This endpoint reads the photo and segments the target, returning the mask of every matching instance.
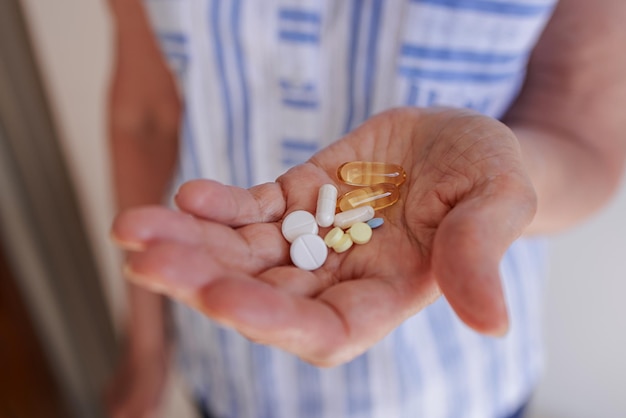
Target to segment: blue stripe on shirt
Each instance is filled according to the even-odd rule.
[[[232,416],[239,416],[238,390],[235,379],[232,377],[235,375],[234,370],[236,370],[238,365],[237,361],[233,356],[231,350],[222,350],[225,380],[224,384],[227,386],[229,411],[231,412]],[[234,346],[233,339],[235,338],[228,329],[219,328],[217,331],[219,344],[223,347],[230,347]]]
[[[299,43],[311,43],[316,44],[320,42],[319,34],[302,32],[290,30],[279,30],[279,38],[284,41],[287,41]]]
[[[210,26],[212,38],[209,40],[213,43],[215,51],[215,60],[217,64],[219,78],[220,80],[219,84],[224,105],[226,131],[227,149],[228,155],[230,162],[229,166],[230,170],[231,183],[236,183],[237,173],[240,168],[237,166],[234,154],[234,124],[232,110],[231,95],[226,74],[226,67],[222,37],[219,29],[220,23],[221,0],[212,0],[210,12]]]
[[[410,0],[414,3],[426,4],[461,10],[468,10],[486,13],[505,15],[509,15],[521,17],[533,17],[549,11],[553,8],[553,4],[538,4],[532,5],[521,3],[502,2],[485,0]]]
[[[321,21],[321,17],[319,13],[304,10],[300,9],[288,8],[282,8],[278,10],[278,15],[280,19],[284,20],[301,22],[318,23],[318,25]]]
[[[405,66],[401,66],[398,70],[400,75],[412,78],[418,78],[441,82],[463,82],[486,83],[491,83],[507,81],[519,76],[519,71],[502,73],[489,73],[465,71],[431,70]]]
[[[377,41],[379,36],[379,32],[382,4],[382,0],[373,0],[370,24],[368,36],[367,51],[364,82],[364,119],[368,118],[371,112],[372,96],[374,86],[376,66],[377,46]]]
[[[350,383],[346,385],[347,405],[347,411],[346,416],[352,416],[356,417],[367,416],[366,414],[371,411],[372,394],[370,393],[369,382],[370,377],[368,359],[369,353],[365,353],[345,365],[345,381]]]
[[[198,154],[191,124],[190,118],[188,112],[185,111],[183,115],[183,121],[182,138],[187,152],[185,157],[189,164],[185,164],[186,168],[184,175],[188,175],[191,177],[185,177],[186,179],[193,178],[200,178],[202,174],[199,161],[198,160]]]
[[[435,339],[437,348],[438,362],[446,376],[446,380],[451,383],[448,387],[446,392],[447,398],[446,404],[448,408],[446,416],[451,418],[462,417],[469,408],[468,390],[462,385],[467,384],[467,381],[462,379],[455,379],[455,377],[468,375],[465,369],[467,359],[465,358],[456,329],[457,325],[453,314],[450,307],[444,298],[441,298],[428,308],[427,317],[431,332]]]
[[[319,100],[304,100],[300,99],[282,98],[282,104],[288,107],[296,108],[301,109],[317,109],[319,106]]]
[[[505,400],[503,392],[505,386],[501,379],[503,365],[506,364],[502,348],[505,344],[504,340],[500,339],[496,339],[489,337],[481,337],[480,344],[486,359],[483,374],[483,382],[486,393],[489,393],[491,398],[490,406],[493,411],[500,411]]]
[[[255,388],[256,412],[259,418],[272,418],[276,416],[276,406],[279,402],[278,395],[274,389],[275,385],[274,382],[276,378],[273,372],[273,358],[271,352],[271,347],[252,343],[250,348],[254,366],[254,371],[250,378],[259,379]]]
[[[286,138],[281,141],[281,146],[286,149],[288,149],[313,153],[318,150],[319,146],[316,141],[295,139],[296,138]]]
[[[532,341],[532,329],[531,316],[524,301],[529,300],[533,297],[528,286],[531,284],[526,281],[536,279],[536,271],[531,267],[530,260],[536,260],[531,252],[531,247],[535,244],[527,240],[513,242],[513,247],[520,247],[511,258],[513,265],[518,264],[514,271],[516,273],[514,279],[518,291],[514,293],[515,303],[517,305],[518,317],[525,319],[523,321],[519,321],[520,333],[524,341]],[[523,367],[521,379],[523,387],[532,387],[535,382],[533,374],[535,371],[530,367],[533,356],[531,347],[528,343],[521,348],[521,356],[522,364],[529,366]]]
[[[301,142],[294,138],[287,138],[282,141],[281,146],[281,154],[282,152],[281,160],[282,164],[289,167],[302,163],[308,160],[312,154],[314,154],[319,148],[318,142],[311,142],[306,140]]]
[[[400,405],[408,405],[412,403],[416,405],[422,405],[414,400],[416,394],[422,394],[424,383],[420,365],[418,359],[419,353],[419,349],[413,350],[414,346],[406,335],[407,329],[407,324],[406,324],[393,332],[395,363],[397,368],[396,372],[399,380],[399,393]],[[411,411],[402,411],[403,415],[399,418],[411,416],[422,416],[420,415],[413,415],[417,412],[413,410]],[[411,317],[407,322],[412,320]]]
[[[232,4],[232,12],[231,19],[233,35],[235,43],[235,52],[237,72],[242,94],[242,107],[241,111],[243,127],[243,149],[241,150],[244,154],[245,167],[239,167],[239,169],[245,172],[245,187],[251,187],[254,183],[252,174],[254,167],[251,155],[250,136],[250,114],[249,95],[244,63],[241,38],[241,28],[240,24],[241,18],[241,0],[234,0]]]
[[[357,54],[360,25],[360,18],[363,6],[363,0],[354,0],[351,15],[351,22],[349,40],[349,56],[347,70],[347,107],[348,111],[344,133],[351,131],[353,126],[355,99],[354,95],[355,91],[356,67]]]
[[[162,42],[169,42],[174,43],[179,45],[183,45],[187,43],[187,36],[183,33],[179,32],[159,31],[157,33],[158,38]]]
[[[296,382],[300,396],[298,398],[298,416],[303,417],[312,416],[322,416],[324,402],[322,396],[320,389],[321,385],[320,372],[317,368],[297,359],[297,374],[298,378]]]
[[[180,171],[184,179],[197,178],[201,176],[201,172],[195,140],[191,123],[191,119],[188,111],[184,111],[182,118],[181,136],[183,144],[183,151],[180,156],[189,164],[182,164],[185,166]],[[177,78],[184,87],[184,100],[188,100],[190,92],[187,91],[188,79],[188,71],[189,55],[185,52],[173,52],[165,50],[165,55],[167,58],[169,66],[175,71]],[[177,33],[169,34],[176,37]],[[159,36],[165,35],[162,32]]]
[[[401,48],[401,53],[403,56],[419,58],[442,61],[475,63],[484,64],[503,64],[526,58],[528,53],[518,54],[511,54],[489,53],[466,50],[456,49],[427,47],[408,44],[403,44]]]

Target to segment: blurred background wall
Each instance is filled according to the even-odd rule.
[[[626,307],[624,300],[626,293],[626,182],[610,206],[580,227],[554,239],[552,272],[547,291],[546,306],[547,373],[534,400],[531,413],[533,418],[585,418],[589,417],[622,418],[626,415]],[[118,319],[123,315],[123,288],[118,274],[119,256],[108,242],[108,230],[112,219],[111,190],[108,174],[105,122],[106,85],[111,63],[111,28],[105,0],[21,0],[29,23],[37,53],[68,163],[87,222],[88,232],[96,252],[97,261],[103,273],[103,286],[113,316]],[[175,379],[172,384],[165,416],[183,417],[189,414]]]

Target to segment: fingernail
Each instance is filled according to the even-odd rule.
[[[111,240],[119,247],[124,250],[128,251],[139,252],[145,250],[146,246],[143,242],[135,241],[131,241],[125,240],[118,238],[113,232],[110,235]]]
[[[151,279],[147,277],[137,273],[127,264],[123,268],[123,273],[126,278],[131,282],[137,285],[153,292],[162,294],[169,293],[169,288],[162,283]]]

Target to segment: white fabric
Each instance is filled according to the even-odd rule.
[[[552,0],[145,0],[165,54],[179,79],[186,106],[178,183],[201,176],[243,186],[274,180],[277,176],[358,125],[371,114],[393,106],[426,106],[441,105],[467,107],[500,118],[517,95],[524,78],[527,59],[555,4]],[[543,270],[542,243],[518,240],[507,253],[501,266],[512,320],[511,334],[500,340],[480,336],[463,326],[443,299],[409,320],[361,357],[334,369],[317,369],[282,351],[251,343],[232,331],[223,329],[183,306],[175,306],[182,368],[196,396],[204,401],[217,417],[330,417],[425,417],[500,418],[509,415],[527,399],[541,371],[540,313]]]

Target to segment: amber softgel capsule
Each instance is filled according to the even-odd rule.
[[[339,167],[337,173],[339,179],[347,184],[357,186],[369,186],[377,184],[386,183],[392,184],[399,186],[404,183],[406,176],[405,170],[399,165],[390,163],[376,162],[355,161],[353,162],[346,162]]]
[[[391,206],[399,200],[399,189],[395,184],[383,183],[357,189],[351,191],[341,196],[338,201],[338,206],[342,212],[364,206],[370,206],[375,210],[379,210]]]

